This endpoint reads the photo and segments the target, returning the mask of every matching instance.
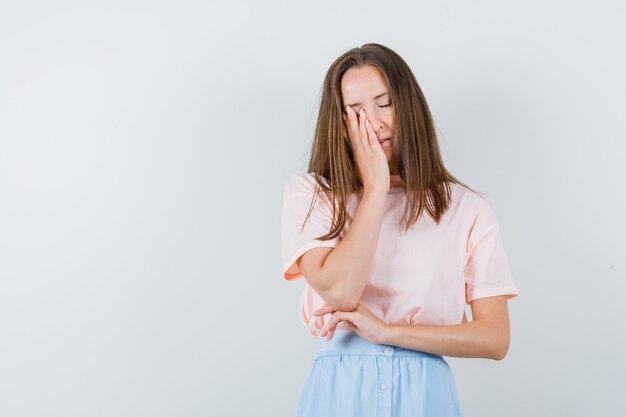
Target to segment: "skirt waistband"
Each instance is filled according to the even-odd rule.
[[[320,342],[317,357],[324,356],[346,354],[358,354],[373,355],[391,357],[406,356],[427,357],[442,358],[441,355],[384,344],[377,344],[361,337],[356,333],[352,331],[346,331],[336,330],[331,340],[328,340],[324,337],[320,337]]]

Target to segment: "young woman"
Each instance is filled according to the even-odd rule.
[[[299,303],[300,316],[312,336],[319,337],[319,349],[301,387],[296,417],[333,417],[364,416],[430,417],[463,416],[451,370],[443,356],[503,360],[508,350],[510,337],[507,300],[519,294],[508,265],[495,213],[483,197],[450,174],[443,165],[432,117],[424,96],[409,66],[398,54],[383,45],[371,43],[345,52],[331,64],[325,78],[316,129],[307,173],[294,175],[285,183],[282,213],[283,277],[288,280],[305,277],[306,282]],[[470,304],[473,322],[466,322],[464,304]]]

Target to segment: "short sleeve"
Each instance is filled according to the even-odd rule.
[[[465,295],[467,304],[476,299],[500,295],[507,295],[507,300],[519,294],[510,270],[498,222],[493,211],[487,202],[481,197],[478,211],[473,220],[469,233],[466,247],[467,259],[465,270]]]
[[[310,207],[317,184],[312,174],[302,174],[291,177],[284,186],[284,197],[281,215],[282,252],[283,272],[284,279],[291,280],[304,277],[296,262],[304,253],[313,248],[320,247],[336,247],[340,240],[339,236],[325,241],[315,239],[326,234],[330,231],[332,223],[332,213],[329,201],[321,192],[317,198],[309,219],[302,228]]]

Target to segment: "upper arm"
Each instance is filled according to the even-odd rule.
[[[478,209],[473,215],[472,221],[466,234],[466,262],[464,272],[466,289],[465,290],[466,303],[469,304],[474,300],[495,296],[505,295],[508,300],[518,295],[518,290],[510,269],[499,225],[494,212],[484,199],[478,199]]]
[[[472,315],[472,320],[485,320],[490,322],[493,327],[496,342],[499,346],[500,352],[499,358],[503,359],[508,350],[510,342],[510,328],[508,308],[507,295],[500,295],[481,298],[473,300],[469,303],[471,307]]]
[[[326,240],[317,239],[326,234],[331,230],[333,219],[328,200],[323,194],[319,194],[312,207],[315,188],[314,181],[308,176],[299,176],[295,175],[285,184],[284,199],[281,216],[283,275],[284,279],[291,280],[302,278],[304,273],[300,266],[303,255],[310,256],[309,252],[315,249],[322,249],[326,252],[335,247],[340,240],[339,236]],[[320,254],[317,250],[312,253],[315,262],[311,264],[320,266]],[[318,274],[315,268],[309,268],[309,274],[314,281]]]
[[[316,181],[312,175],[295,175],[286,182],[284,189],[284,197],[281,218],[283,277],[286,280],[306,279],[308,283],[327,304],[338,310],[352,310],[356,303],[353,292],[346,289],[346,284],[350,280],[344,276],[339,276],[334,272],[335,264],[329,265],[327,259],[334,248],[338,245],[342,238],[341,232],[333,238],[322,240],[318,239],[328,234],[334,225],[333,206],[329,197],[324,193],[317,193]]]

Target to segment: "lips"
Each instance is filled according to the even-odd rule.
[[[380,139],[378,140],[380,145],[381,144],[385,141],[388,140],[392,139],[390,138],[384,138],[386,139]]]

